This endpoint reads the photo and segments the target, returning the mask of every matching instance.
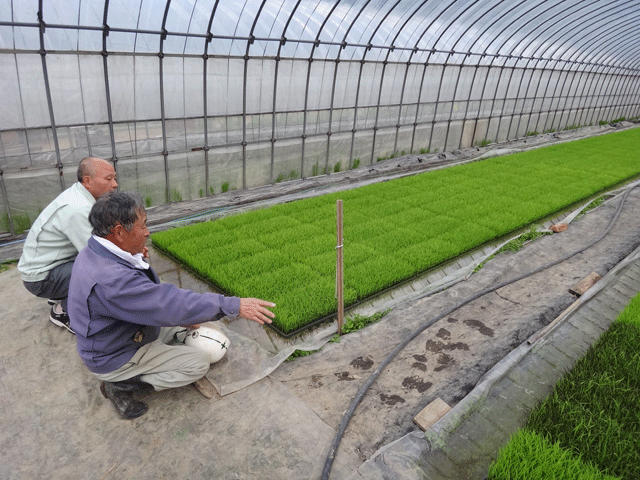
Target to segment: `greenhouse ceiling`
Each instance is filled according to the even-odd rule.
[[[499,142],[550,131],[637,117],[640,109],[640,0],[286,0],[282,1],[176,0],[0,0],[0,233],[19,233],[55,195],[74,181],[77,162],[89,154],[114,161],[122,189],[139,191],[151,206],[344,170],[406,153],[435,152]]]

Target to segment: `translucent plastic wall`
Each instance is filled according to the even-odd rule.
[[[0,0],[0,234],[20,232],[56,194],[73,183],[78,160],[90,155],[113,160],[122,190],[139,190],[149,206],[218,194],[227,189],[242,189],[353,168],[404,153],[442,151],[518,138],[534,134],[640,115],[640,1],[599,0],[93,0]]]

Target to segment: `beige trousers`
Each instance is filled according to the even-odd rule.
[[[127,363],[115,371],[104,374],[94,374],[98,379],[107,382],[117,382],[140,376],[140,380],[153,386],[156,391],[188,385],[203,377],[209,369],[210,363],[208,354],[193,347],[184,345],[184,339],[186,335],[186,327],[163,327],[157,340],[141,347]]]

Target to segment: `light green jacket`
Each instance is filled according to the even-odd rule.
[[[77,182],[69,188],[64,191],[43,210],[29,230],[18,266],[23,282],[37,282],[45,279],[51,269],[59,265],[74,259],[80,250],[86,246],[92,230],[88,220],[89,213],[96,200],[81,183]]]

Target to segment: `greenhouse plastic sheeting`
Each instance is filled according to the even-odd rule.
[[[640,0],[247,0],[241,3],[224,0],[16,0],[0,2],[0,196],[0,233],[20,234],[48,202],[75,180],[76,165],[84,156],[100,156],[113,162],[123,189],[139,191],[151,206],[214,195],[228,189],[244,189],[348,169],[406,153],[449,150],[527,137],[534,134],[638,117],[640,109]]]

